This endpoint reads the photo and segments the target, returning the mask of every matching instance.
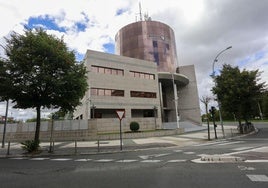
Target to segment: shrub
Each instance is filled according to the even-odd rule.
[[[31,140],[27,140],[23,142],[20,143],[23,145],[22,148],[24,150],[28,152],[28,153],[32,153],[33,152],[38,151],[39,147],[40,141]]]
[[[130,125],[130,130],[134,132],[138,131],[140,127],[138,122],[131,122]]]

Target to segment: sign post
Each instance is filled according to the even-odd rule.
[[[121,122],[124,117],[125,113],[125,110],[116,110],[117,115],[120,121],[120,149],[122,152],[122,127]]]

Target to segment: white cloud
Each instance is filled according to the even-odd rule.
[[[141,3],[143,12],[148,12],[152,19],[166,23],[173,29],[175,33],[179,62],[180,65],[194,64],[196,69],[199,92],[200,96],[208,95],[213,84],[209,75],[212,73],[212,64],[214,59],[218,52],[231,45],[234,47],[220,56],[215,68],[219,70],[224,62],[235,66],[247,58],[251,60],[240,68],[251,69],[259,69],[263,71],[262,78],[266,82],[268,79],[267,48],[268,36],[268,24],[267,20],[268,14],[268,4],[264,1],[240,0],[233,1],[231,0],[220,1],[208,0],[169,0],[165,1],[143,0]],[[74,1],[58,0],[57,1],[51,0],[11,0],[13,1],[0,0],[0,11],[3,16],[0,19],[0,38],[6,36],[10,31],[14,30],[20,33],[23,31],[23,24],[27,23],[29,18],[34,17],[48,15],[55,19],[59,27],[63,27],[67,29],[66,33],[53,30],[47,31],[54,34],[58,37],[64,36],[64,40],[70,48],[75,50],[81,54],[85,53],[87,49],[104,51],[103,44],[114,42],[115,33],[122,27],[134,21],[139,18],[139,0],[78,0]],[[85,31],[78,31],[75,24],[80,22],[86,25]],[[262,58],[257,60],[253,58],[256,54],[261,52],[266,52]],[[117,10],[123,10],[120,15],[116,15]],[[2,108],[0,108],[0,114],[3,114]],[[0,39],[1,45],[4,40]]]

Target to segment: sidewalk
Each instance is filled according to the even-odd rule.
[[[145,138],[131,139],[127,139],[123,137],[122,151],[131,151],[149,149],[153,148],[166,147],[178,146],[180,147],[192,145],[208,141],[208,136],[207,129],[206,125],[201,126],[187,127],[184,134],[168,136],[156,137]],[[52,153],[49,153],[50,146],[50,142],[43,142],[39,145],[41,145],[42,152],[33,156],[46,156],[69,155],[77,155],[90,154],[107,153],[120,152],[120,139],[116,140],[95,141],[59,142],[54,142],[54,149]],[[8,143],[6,143],[5,148],[0,148],[0,158],[11,157],[20,157],[27,156],[21,148],[21,143],[10,143],[9,156],[8,153]],[[225,126],[225,138],[230,138],[236,136],[236,126]],[[222,131],[220,126],[218,126],[217,131],[218,140],[223,139]],[[210,136],[211,140],[215,140],[214,129],[210,126]]]

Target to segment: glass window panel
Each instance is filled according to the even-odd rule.
[[[154,80],[154,75],[150,75],[150,79]]]
[[[150,79],[150,75],[149,74],[145,74],[145,79]]]
[[[91,69],[92,72],[98,73],[98,67],[92,66]]]
[[[98,89],[98,95],[100,96],[104,96],[104,89]]]
[[[117,70],[116,69],[112,69],[112,73],[113,75],[117,75]]]
[[[135,73],[134,72],[130,72],[130,76],[134,77],[135,75]]]
[[[98,94],[98,90],[95,88],[91,88],[91,95],[97,95]]]
[[[112,74],[112,69],[108,68],[105,68],[105,74]]]
[[[111,92],[113,92],[109,89],[105,89],[105,96],[111,96]]]
[[[104,73],[105,69],[101,67],[100,66],[98,70],[99,72],[100,73]]]

